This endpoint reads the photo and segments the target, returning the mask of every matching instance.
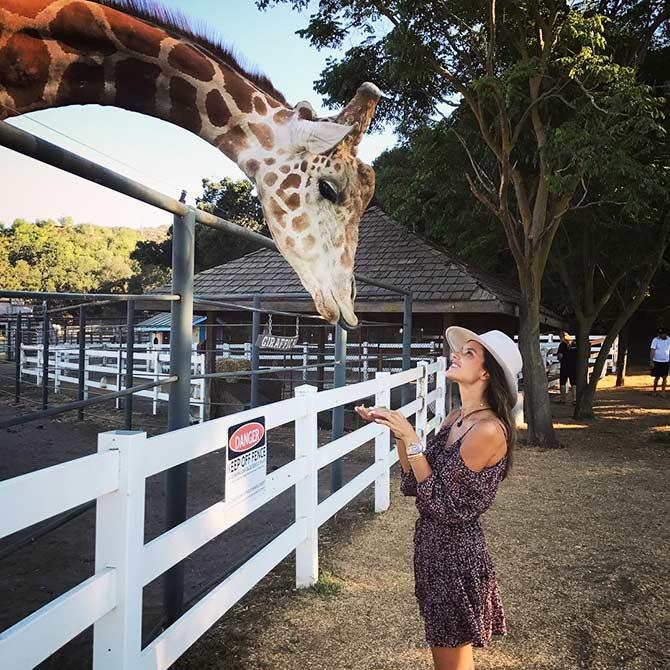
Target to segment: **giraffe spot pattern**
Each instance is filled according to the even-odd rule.
[[[274,133],[269,125],[264,123],[257,124],[253,123],[249,123],[249,127],[260,143],[263,148],[268,150],[273,148],[274,144]]]
[[[171,101],[170,120],[181,127],[188,129],[195,133],[199,133],[202,127],[202,122],[200,113],[197,107],[197,88],[181,77],[172,77],[170,80],[170,97]]]
[[[87,56],[102,55],[111,55],[117,51],[117,47],[106,33],[98,20],[84,2],[73,2],[63,7],[57,14],[49,26],[52,38],[58,41],[62,49],[68,53]]]
[[[260,162],[254,159],[251,159],[246,162],[247,173],[253,175],[257,172],[260,167]]]
[[[264,163],[267,165],[273,165],[276,161],[276,159],[272,157],[268,157],[264,159]]]
[[[308,251],[312,249],[316,244],[316,240],[314,236],[312,235],[308,235],[304,238],[303,242],[303,246],[304,250]]]
[[[33,0],[30,2],[26,2],[26,0],[3,0],[3,8],[11,13],[27,18],[35,19],[46,7],[52,4],[53,0]]]
[[[216,138],[214,144],[224,153],[236,162],[240,152],[248,148],[248,142],[244,132],[239,126],[235,126]]]
[[[116,92],[116,104],[121,108],[153,115],[155,111],[156,82],[161,72],[160,66],[134,58],[130,58],[117,62],[115,70]]]
[[[307,215],[303,214],[293,218],[292,223],[292,229],[296,232],[301,232],[307,229],[309,225],[309,221]]]
[[[65,104],[82,104],[98,102],[103,98],[105,79],[104,66],[95,63],[75,62],[67,67],[63,74],[57,93],[58,100]]]
[[[299,175],[295,174],[291,174],[285,178],[282,182],[280,186],[281,189],[286,189],[293,188],[295,189],[299,187],[301,183],[301,179]]]
[[[284,228],[286,224],[285,219],[286,214],[285,212],[277,200],[273,197],[271,197],[269,205],[270,213],[275,222]]]
[[[290,172],[290,168],[286,165],[282,165],[279,169],[281,173],[287,174]]]
[[[278,175],[274,172],[270,172],[265,176],[263,181],[266,185],[270,187],[274,185],[278,179]]]
[[[229,108],[225,102],[223,97],[219,90],[214,89],[207,94],[205,102],[206,111],[209,119],[213,125],[221,127],[226,125],[229,121],[231,117],[231,113]]]
[[[273,116],[273,119],[275,123],[283,124],[292,119],[293,113],[288,110],[285,109],[277,111]]]
[[[128,49],[140,54],[155,58],[160,55],[160,46],[163,40],[167,37],[167,33],[134,18],[126,15],[121,12],[108,7],[102,6],[101,8],[107,19],[109,27],[119,41]]]
[[[300,169],[302,172],[306,172],[307,171],[308,163],[306,160],[303,160],[300,164]]]
[[[259,115],[264,116],[267,114],[267,107],[264,101],[259,97],[257,96],[253,98],[253,104],[256,111]]]
[[[300,196],[298,193],[294,193],[284,200],[288,207],[292,210],[298,209],[300,206]]]
[[[222,70],[224,77],[225,85],[226,89],[233,99],[241,112],[246,113],[252,112],[252,98],[254,90],[246,81],[245,79],[235,72]]]
[[[31,30],[16,34],[9,38],[6,45],[0,51],[0,83],[7,91],[17,107],[21,108],[29,106],[41,100],[49,74],[49,66],[50,60],[48,50],[42,38]]]
[[[215,74],[215,70],[212,62],[191,46],[187,44],[177,44],[170,52],[168,56],[168,63],[173,67],[181,72],[199,80],[205,82],[211,81]]]

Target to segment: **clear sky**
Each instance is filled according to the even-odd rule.
[[[153,118],[113,108],[90,105],[40,111],[12,119],[10,123],[177,198],[182,188],[188,190],[188,203],[199,193],[202,177],[244,177],[236,165],[208,143],[185,130]],[[260,13],[252,0],[163,0],[162,4],[183,10],[187,15],[215,30],[238,54],[246,65],[254,66],[269,77],[292,104],[306,98],[318,111],[326,111],[313,87],[329,53],[316,51],[294,33],[308,22],[308,14],[293,13],[286,4]],[[76,222],[88,222],[100,225],[151,226],[171,223],[171,215],[21,155],[0,147],[0,221],[9,224],[16,218],[34,219],[72,216]],[[359,156],[368,163],[396,141],[392,132],[367,136],[360,145]],[[97,150],[91,150],[40,125],[44,124]]]

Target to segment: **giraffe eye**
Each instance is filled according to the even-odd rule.
[[[319,180],[318,184],[320,193],[322,197],[331,202],[336,204],[337,198],[337,193],[331,185],[330,183],[324,180]]]

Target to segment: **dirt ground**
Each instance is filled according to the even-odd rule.
[[[542,451],[519,447],[511,476],[503,483],[494,507],[484,518],[489,547],[495,561],[510,633],[475,655],[478,670],[667,670],[670,666],[670,580],[670,544],[668,486],[670,466],[670,391],[666,398],[650,397],[649,376],[629,377],[625,388],[612,389],[612,378],[606,379],[597,397],[597,420],[591,424],[571,420],[571,407],[554,403],[556,425],[563,449]],[[392,506],[386,513],[374,515],[370,502],[354,503],[323,529],[320,540],[322,579],[315,589],[296,592],[292,587],[292,563],[286,561],[176,663],[178,670],[428,670],[431,666],[413,593],[412,561],[412,533],[416,512],[412,500],[399,495],[396,473]]]

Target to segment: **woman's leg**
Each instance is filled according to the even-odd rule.
[[[473,648],[471,644],[467,643],[458,647],[431,647],[435,670],[474,670]]]

